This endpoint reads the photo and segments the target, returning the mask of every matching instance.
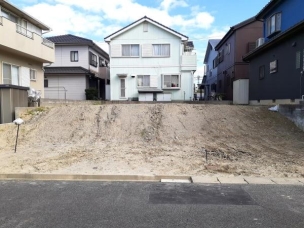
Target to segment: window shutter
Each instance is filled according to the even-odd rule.
[[[158,87],[158,77],[155,75],[151,75],[150,78],[150,87]]]
[[[30,69],[26,67],[21,67],[20,74],[20,82],[21,86],[28,87],[30,87]]]
[[[153,55],[153,48],[152,44],[142,44],[142,57],[152,57]]]
[[[123,56],[120,54],[122,53],[121,46],[120,44],[112,44],[111,47],[111,51],[110,49],[111,53],[111,57],[119,57]]]

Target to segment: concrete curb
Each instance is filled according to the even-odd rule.
[[[163,179],[177,180],[182,181],[180,180],[186,181],[192,183],[191,176],[181,176],[159,175],[152,176],[144,175],[87,175],[75,174],[77,175],[69,174],[30,174],[24,173],[26,174],[0,174],[0,180],[43,180],[50,181],[54,180],[54,181],[58,180],[73,181],[128,181],[159,182]]]
[[[208,184],[245,184],[243,185],[252,184],[262,184],[285,185],[297,185],[304,186],[304,178],[287,178],[247,177],[239,176],[235,177],[197,176],[184,176],[162,175],[93,175],[71,174],[31,174],[26,173],[22,174],[0,174],[0,180],[30,180],[53,181],[110,181],[117,182],[121,181],[144,182],[158,182],[185,183]]]

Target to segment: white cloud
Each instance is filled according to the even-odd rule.
[[[166,11],[168,11],[173,8],[178,7],[187,7],[188,5],[185,1],[181,0],[163,0],[160,5],[160,8]]]
[[[64,5],[60,4],[54,5],[50,5],[45,3],[41,3],[33,6],[24,8],[24,10],[38,19],[49,26],[53,29],[52,35],[64,34],[71,33],[79,33],[83,34],[88,33],[93,33],[96,31],[102,30],[104,27],[102,23],[102,17],[96,15],[92,15],[88,13],[87,14],[75,11],[71,7]]]

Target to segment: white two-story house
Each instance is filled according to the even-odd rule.
[[[28,96],[27,91],[30,87],[41,92],[42,97],[44,97],[44,80],[43,63],[53,63],[55,58],[54,51],[54,44],[50,41],[42,37],[43,34],[51,30],[49,27],[16,7],[7,1],[0,0],[0,123],[4,123],[11,122],[14,118],[14,107],[23,107],[28,105]]]
[[[110,69],[111,87],[111,100],[125,100],[156,101],[187,100],[193,99],[193,75],[196,70],[197,64],[196,55],[193,50],[193,43],[188,41],[188,37],[161,24],[146,16],[112,34],[106,37],[105,40],[110,46],[110,59],[111,65]]]
[[[109,55],[91,40],[68,34],[58,36],[48,37],[48,39],[55,43],[55,62],[45,68],[45,97],[51,99],[85,100],[86,98],[85,90],[91,88],[96,89],[97,94],[94,99],[108,99],[106,89],[110,83],[109,59]]]

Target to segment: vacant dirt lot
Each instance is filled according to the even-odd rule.
[[[304,177],[304,133],[291,122],[279,114],[271,112],[265,107],[191,104],[120,104],[92,105],[80,104],[43,108],[39,108],[35,111],[24,113],[23,118],[27,121],[20,128],[17,154],[13,153],[17,127],[13,125],[0,125],[0,167],[1,173],[63,173],[86,174],[99,174],[196,175],[220,173],[224,174],[278,177]]]

